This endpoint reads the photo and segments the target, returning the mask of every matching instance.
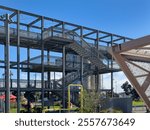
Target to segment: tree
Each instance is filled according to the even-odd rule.
[[[128,82],[127,80],[121,87],[125,92],[126,95],[130,95],[131,96],[133,100],[139,100],[140,98],[140,97],[136,91]]]
[[[97,91],[96,93],[95,90],[90,91],[84,90],[83,93],[83,112],[86,113],[92,113],[97,112],[98,106],[99,108],[100,100],[100,95]]]

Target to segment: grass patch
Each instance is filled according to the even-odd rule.
[[[11,108],[10,111],[10,113],[17,113],[17,108]]]
[[[144,104],[144,102],[140,100],[141,101],[134,101],[132,102],[132,106],[143,106]]]

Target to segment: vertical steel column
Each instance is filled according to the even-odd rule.
[[[27,72],[27,86],[29,90],[30,87],[30,65],[29,67],[30,63],[30,48],[28,46],[27,51],[27,69],[28,67]],[[28,104],[27,111],[30,112],[30,102],[29,95],[29,91],[27,91],[28,93]],[[28,30],[29,32],[29,27]]]
[[[5,67],[6,65],[5,74],[5,82],[6,92],[5,96],[6,94],[5,99],[5,112],[8,113],[10,112],[10,59],[9,55],[10,49],[9,51],[10,47],[10,37],[9,22],[10,22],[9,20],[9,16],[10,15],[6,14],[5,26],[6,38],[5,53]]]
[[[113,81],[113,55],[111,58],[111,95],[113,98],[113,86],[114,88]],[[113,35],[111,35],[111,46],[113,46]]]
[[[20,13],[18,10],[17,15],[17,113],[21,112],[20,111]]]
[[[41,73],[42,71],[41,78],[41,91],[42,97],[41,101],[42,105],[42,111],[44,108],[44,45],[43,38],[44,24],[44,18],[42,15],[41,20],[41,63],[42,69]]]
[[[65,25],[63,21],[62,23],[62,37],[65,37],[65,31],[64,33],[65,29]]]
[[[27,52],[27,69],[28,67],[27,72],[27,88],[30,88],[30,48],[28,45]],[[28,114],[30,111],[30,102],[29,95],[29,91],[27,91],[28,93],[28,97],[27,108]],[[27,26],[28,38],[29,36],[30,27],[28,26]]]
[[[37,75],[36,77],[36,71],[35,74],[34,86],[36,89],[37,84],[36,79]]]
[[[47,73],[48,77],[47,75],[48,80],[47,78],[48,82],[48,87],[50,90],[51,86],[50,73],[52,72],[48,71]],[[50,51],[48,49],[47,53],[47,57],[48,65],[50,65]]]
[[[124,36],[123,41],[124,42],[126,42],[126,38]]]
[[[62,94],[62,98],[63,96],[62,101],[63,108],[67,107],[65,105],[65,97],[66,99],[65,92],[65,88],[66,86],[65,81],[65,77],[66,73],[65,75],[66,65],[66,53],[65,46],[63,46],[63,64],[62,62],[63,68],[63,75],[62,73],[63,80],[62,85],[63,83]]]
[[[50,69],[47,73],[47,85],[48,89],[47,93],[49,102],[50,102],[49,98],[50,100],[50,91],[49,90],[51,89],[51,85],[50,74]],[[50,65],[50,52],[51,51],[47,50],[47,57],[48,65]],[[48,110],[50,107],[51,106],[48,106]]]
[[[96,76],[97,74],[96,79],[96,84],[97,82],[96,87],[96,92],[98,92],[99,88],[99,70],[97,66],[97,72]],[[96,46],[98,52],[99,50],[99,31],[97,31],[96,36]],[[99,57],[99,52],[97,56]]]
[[[80,63],[81,61],[81,68],[80,79],[82,86],[83,84],[83,70],[84,72],[83,67],[84,67],[83,64],[83,57],[81,55],[80,59],[81,57]],[[80,36],[81,40],[80,38],[81,42],[82,47],[83,45],[82,46],[83,33],[83,27],[81,27],[80,32]]]
[[[57,83],[56,85],[55,73],[55,70],[54,72],[54,77],[55,89],[57,89],[57,85],[56,87]]]

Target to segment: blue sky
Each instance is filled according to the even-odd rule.
[[[0,5],[2,5],[17,9],[31,12],[62,20],[89,27],[110,32],[129,37],[134,38],[135,38],[150,34],[150,0],[73,0],[20,0],[0,0]],[[122,72],[115,74],[115,81],[116,86],[120,86],[123,82],[127,80]],[[105,74],[104,78],[106,79],[104,83],[106,87],[110,87],[110,76]],[[0,12],[0,13],[4,13],[5,12]]]
[[[149,23],[150,25],[150,1],[148,0],[73,0],[20,0],[0,0],[0,4],[14,8],[40,14],[43,15],[74,23],[79,24],[93,28],[99,29],[110,32],[115,33],[133,38],[139,37],[150,34]]]

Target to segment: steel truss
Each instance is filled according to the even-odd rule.
[[[110,50],[111,53],[121,68],[136,90],[147,106],[150,110],[150,37],[149,35],[147,36],[130,41],[116,46],[113,46]]]

